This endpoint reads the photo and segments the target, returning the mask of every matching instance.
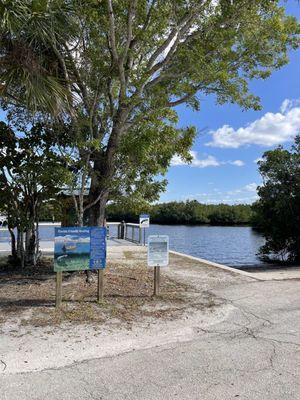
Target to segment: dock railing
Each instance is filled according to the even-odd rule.
[[[140,228],[140,225],[136,223],[126,223],[125,228],[125,234],[124,239],[132,242],[142,244],[142,228]]]
[[[109,237],[115,237],[119,239],[123,239],[134,243],[142,244],[142,229],[138,223],[127,223],[124,221],[120,222],[107,222],[108,234]],[[117,228],[116,233],[115,231],[116,236],[113,236],[112,228],[111,230],[110,227],[115,227]]]

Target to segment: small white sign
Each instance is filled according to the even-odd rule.
[[[168,265],[169,263],[169,237],[166,235],[150,235],[148,238],[148,266],[151,267],[159,266],[160,267],[164,267]]]
[[[143,214],[139,216],[139,222],[140,228],[149,228],[150,222],[150,215],[146,214]]]

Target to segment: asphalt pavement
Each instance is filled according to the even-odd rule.
[[[98,359],[96,352],[94,358],[68,366],[55,369],[12,374],[0,374],[0,400],[7,400],[72,400],[159,400],[189,399],[198,400],[227,400],[231,399],[246,400],[300,400],[300,279],[295,279],[276,281],[260,281],[245,278],[238,280],[236,284],[220,285],[212,289],[217,298],[232,307],[232,311],[226,319],[206,329],[193,325],[193,337],[184,342],[172,341],[166,345],[158,345],[145,349],[133,350],[126,353]]]

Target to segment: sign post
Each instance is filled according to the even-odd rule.
[[[154,296],[155,296],[159,295],[160,289],[160,266],[155,266],[154,269]]]
[[[148,257],[147,259],[149,267],[154,267],[154,290],[153,292],[154,296],[159,295],[160,289],[160,267],[164,267],[168,266],[169,262],[169,237],[165,235],[152,235],[148,237]]]
[[[56,308],[59,308],[61,306],[62,298],[62,272],[60,271],[59,270],[56,274]]]
[[[140,229],[143,228],[144,234],[144,247],[146,243],[145,232],[145,228],[149,228],[150,222],[150,215],[148,214],[141,214],[139,217],[139,221]]]
[[[54,270],[57,274],[56,279],[56,308],[60,307],[62,300],[62,271],[68,271],[91,270],[98,270],[98,282],[97,297],[98,303],[103,297],[103,274],[106,264],[106,227],[68,227],[66,228],[55,228],[54,264]]]
[[[97,302],[100,303],[102,301],[104,293],[104,271],[103,269],[99,269],[98,272],[98,279],[97,296]]]

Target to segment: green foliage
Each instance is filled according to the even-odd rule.
[[[67,3],[59,0],[50,2],[42,0],[29,1],[24,0],[0,1],[0,30],[1,64],[0,70],[1,84],[0,94],[3,100],[8,103],[26,107],[32,111],[45,111],[56,115],[66,109],[70,101],[70,94],[67,89],[67,85],[57,58],[55,35],[66,40],[72,40],[75,26],[70,7]]]
[[[61,159],[52,146],[52,142],[39,125],[34,126],[30,129],[24,128],[16,133],[11,127],[3,122],[0,123],[0,209],[8,218],[9,226],[13,228],[18,227],[23,230],[27,228],[38,221],[39,216],[38,211],[43,202],[47,202],[55,197],[65,183],[70,179],[70,175]]]
[[[150,213],[152,223],[163,224],[175,224],[198,225],[204,224],[217,225],[247,225],[251,222],[253,215],[252,209],[250,205],[227,205],[225,204],[211,205],[202,204],[194,200],[193,201],[164,203],[152,205],[142,204],[133,208],[129,204],[119,203],[108,205],[107,209],[108,219],[118,221],[122,220],[134,222],[137,222],[139,213],[144,212]]]
[[[166,173],[170,165],[171,160],[174,154],[178,155],[189,162],[190,156],[189,150],[194,140],[196,133],[195,128],[177,128],[175,124],[171,122],[174,114],[169,111],[154,116],[150,119],[146,121],[141,121],[139,125],[130,129],[127,135],[122,138],[117,157],[117,163],[116,170],[112,184],[110,199],[114,201],[122,199],[127,202],[130,197],[131,204],[136,203],[140,204],[144,200],[151,202],[158,200],[161,192],[165,190],[167,182],[163,177]]]
[[[278,258],[283,261],[300,262],[300,136],[298,136],[291,151],[285,150],[281,146],[274,150],[268,151],[264,154],[263,159],[259,164],[259,169],[263,179],[263,185],[257,190],[260,198],[254,207],[256,214],[255,223],[262,231],[266,238],[266,244],[262,247],[260,252],[262,257],[267,258]]]

